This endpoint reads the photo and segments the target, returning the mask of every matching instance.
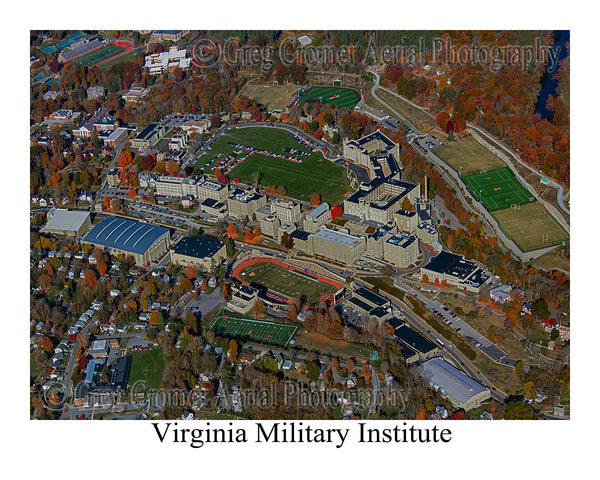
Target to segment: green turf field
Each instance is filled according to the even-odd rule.
[[[466,176],[481,172],[482,167],[490,170],[501,168],[507,164],[471,136],[460,141],[453,142],[433,149],[433,152],[441,158],[456,171]]]
[[[279,322],[274,322],[263,320],[259,320],[236,318],[225,316],[220,316],[214,321],[209,330],[220,336],[225,337],[239,339],[243,342],[254,342],[273,345],[280,347],[286,347],[298,328],[298,326]]]
[[[116,55],[125,50],[115,45],[109,44],[103,47],[91,52],[76,59],[73,62],[85,68],[96,64],[111,57]]]
[[[330,293],[335,293],[337,290],[333,285],[311,278],[294,271],[285,268],[279,265],[267,262],[251,265],[240,272],[240,278],[249,283],[253,282],[261,285],[273,292],[289,299],[299,298],[305,296],[305,304],[311,306],[319,306],[321,296]]]
[[[204,155],[199,158],[195,166],[198,173],[203,168],[205,173],[214,171],[215,165],[219,160],[231,155],[238,159],[246,155],[245,150],[234,156],[234,151],[240,151],[228,143],[245,145],[275,153],[297,156],[283,151],[284,147],[294,148],[299,151],[311,153],[306,157],[301,157],[304,163],[295,163],[285,159],[275,158],[260,154],[251,155],[228,174],[229,179],[237,178],[246,183],[254,183],[253,173],[259,172],[259,184],[263,186],[285,186],[289,197],[309,201],[312,194],[319,193],[323,201],[333,205],[342,201],[344,193],[351,190],[349,182],[344,168],[323,158],[321,153],[311,151],[289,136],[289,132],[280,129],[268,127],[248,127],[230,130],[221,136]]]
[[[467,176],[463,176],[463,180],[468,187],[473,196],[478,200],[482,201],[486,209],[491,212],[507,208],[514,204],[518,204],[522,205],[531,201],[533,195],[520,184],[509,167],[498,168],[484,173],[480,173]]]
[[[302,106],[305,102],[312,103],[320,101],[324,104],[334,104],[338,107],[342,107],[351,109],[360,101],[358,93],[353,90],[345,88],[323,87],[314,87],[300,99],[299,106]]]
[[[510,207],[502,210],[494,211],[492,214],[506,234],[518,245],[521,250],[525,252],[556,245],[565,240],[569,240],[569,235],[564,229],[545,208],[541,203],[538,201],[521,205],[519,210],[515,210]]]
[[[161,381],[164,368],[164,361],[162,349],[158,347],[155,347],[150,350],[137,352],[132,352],[132,360],[128,382],[128,386],[133,386],[139,381],[146,381],[149,389],[158,389]]]

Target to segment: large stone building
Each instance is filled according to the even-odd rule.
[[[218,238],[206,235],[185,237],[172,247],[171,252],[171,260],[175,265],[194,266],[204,272],[208,272],[221,263],[227,257],[225,244]]]
[[[405,269],[416,263],[419,253],[418,239],[412,235],[405,235],[400,233],[396,233],[388,238],[384,243],[384,257],[385,261],[401,268]]]
[[[307,243],[311,254],[332,261],[347,265],[352,265],[366,249],[366,239],[363,237],[357,237],[330,229],[322,228],[318,233],[310,235],[310,239]]]
[[[490,275],[473,262],[465,259],[462,256],[445,251],[441,251],[437,256],[433,257],[426,266],[421,267],[421,275],[426,276],[427,281],[435,283],[441,283],[446,281],[448,285],[452,285],[465,290],[478,293],[482,285],[490,279]]]
[[[260,223],[261,234],[268,236],[272,238],[279,238],[279,228],[281,224],[278,218],[274,215],[270,215],[260,219],[259,225]]]
[[[304,230],[308,232],[313,233],[317,232],[320,228],[326,225],[331,219],[331,215],[328,203],[321,203],[318,207],[308,213],[305,217],[303,221],[303,226]]]
[[[217,180],[207,179],[200,176],[184,177],[160,176],[155,181],[157,195],[175,197],[182,197],[190,195],[202,202],[208,199],[212,199],[219,203],[223,203],[227,200],[229,189],[227,185],[220,184]]]
[[[389,177],[400,180],[400,146],[391,140],[378,130],[358,140],[350,140],[346,138],[343,141],[343,153],[344,157],[368,169],[371,178],[380,178]]]
[[[379,258],[380,259],[384,257],[384,247],[385,241],[395,233],[397,232],[397,226],[392,222],[390,222],[376,229],[377,230],[367,236],[367,254],[375,258]]]
[[[375,293],[365,287],[360,287],[352,292],[352,296],[344,301],[344,311],[348,314],[349,312],[353,318],[355,313],[366,315],[370,318],[380,323],[391,318],[393,314],[393,309],[390,301],[380,295]]]
[[[364,220],[370,220],[385,224],[394,219],[394,214],[401,209],[402,200],[406,198],[413,205],[420,196],[420,185],[416,185],[398,180],[387,178],[376,178],[368,183],[361,184],[360,188],[348,198],[344,200],[344,213],[356,216]]]
[[[273,200],[270,204],[271,208],[271,213],[277,216],[278,219],[283,223],[295,223],[299,221],[301,216],[301,209],[300,205],[290,201],[278,198]]]
[[[244,189],[236,188],[231,194],[231,196],[227,199],[227,203],[230,216],[236,218],[240,219],[245,217],[252,218],[252,215],[260,208],[267,204],[266,196],[258,194],[254,188]]]

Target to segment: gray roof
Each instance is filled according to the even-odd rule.
[[[329,205],[326,203],[321,203],[318,207],[309,213],[308,215],[312,217],[317,217],[325,211],[329,210]]]
[[[351,246],[360,240],[356,237],[340,232],[324,228],[318,232],[314,237],[320,238],[342,245],[347,246]]]
[[[443,389],[443,393],[462,403],[467,402],[470,398],[488,389],[449,363],[440,358],[434,358],[423,363],[422,367],[422,373],[430,382],[433,385]]]
[[[78,231],[86,220],[90,216],[90,212],[78,211],[70,211],[63,209],[56,209],[54,213],[45,226],[42,231],[52,230],[61,231]]]
[[[94,244],[118,249],[139,254],[143,254],[157,239],[164,235],[169,235],[169,230],[166,228],[120,217],[109,216],[104,219],[91,230],[84,238],[85,241]]]

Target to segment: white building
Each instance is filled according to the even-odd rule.
[[[190,66],[191,58],[187,58],[187,53],[186,49],[179,50],[177,46],[173,46],[166,52],[153,54],[145,57],[145,63],[144,67],[148,69],[149,73],[154,75],[166,72],[173,71],[175,68],[186,69]]]

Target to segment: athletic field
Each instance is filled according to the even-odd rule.
[[[508,166],[483,173],[463,176],[463,180],[475,198],[483,203],[486,209],[491,212],[498,210],[505,209],[516,204],[522,205],[533,201],[533,195],[520,184]]]
[[[73,60],[73,63],[80,65],[85,68],[90,67],[110,58],[116,55],[125,51],[124,49],[112,44],[108,44],[100,48],[82,56]]]
[[[216,335],[231,338],[238,339],[244,342],[254,342],[273,345],[280,347],[286,347],[295,334],[298,326],[264,320],[244,319],[224,315],[217,318],[209,328],[209,331],[213,331]]]
[[[495,211],[492,214],[506,234],[518,245],[521,250],[525,252],[557,245],[564,241],[569,239],[569,235],[566,231],[545,208],[540,202],[533,202],[521,205],[517,211],[511,208]]]
[[[339,290],[334,285],[317,280],[301,273],[271,262],[261,262],[249,266],[236,273],[241,280],[250,284],[256,284],[261,285],[267,288],[269,293],[273,293],[290,300],[297,298],[305,298],[303,303],[310,306],[319,306],[322,295],[332,294]]]
[[[271,84],[259,85],[252,85],[246,84],[240,92],[239,96],[246,96],[250,99],[254,99],[258,103],[264,105],[267,111],[277,110],[281,110],[288,105],[293,95],[297,93],[298,87],[295,85],[275,85]]]
[[[334,104],[338,107],[342,107],[352,109],[358,102],[360,100],[357,92],[353,90],[345,88],[323,87],[312,87],[300,100],[298,104],[301,106],[305,103],[313,103],[320,101],[324,104]]]
[[[462,173],[463,177],[480,172],[483,167],[489,170],[497,169],[506,166],[506,163],[481,144],[473,137],[469,137],[463,140],[450,143],[433,149],[433,152],[441,158],[457,172]]]
[[[238,178],[245,183],[253,184],[257,172],[260,186],[285,186],[288,196],[299,200],[308,201],[314,193],[319,193],[323,202],[333,205],[343,200],[345,192],[351,191],[345,168],[324,159],[321,152],[311,150],[290,136],[290,132],[278,128],[268,127],[248,127],[244,128],[231,129],[219,137],[207,152],[199,158],[195,165],[196,173],[213,171],[225,158],[235,162],[242,158],[247,157],[227,174],[230,179]],[[243,145],[300,159],[303,163],[297,163],[285,159],[259,154],[248,155],[248,151],[232,146],[231,144]],[[284,148],[297,150],[308,155],[286,152]]]

